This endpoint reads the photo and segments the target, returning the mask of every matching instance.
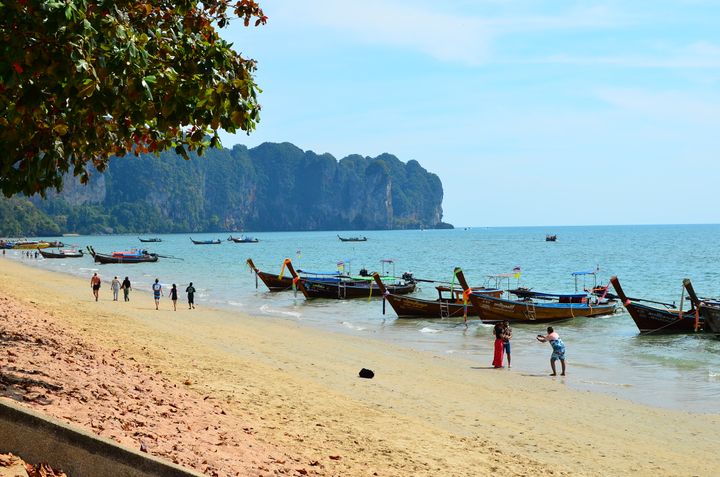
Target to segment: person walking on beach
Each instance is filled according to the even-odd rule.
[[[160,284],[158,279],[156,277],[155,281],[152,286],[153,293],[156,306],[156,310],[159,310],[159,303],[161,295],[163,295],[162,289],[162,285]]]
[[[118,297],[121,284],[116,275],[111,282],[111,287],[113,295],[113,301],[118,301]]]
[[[176,306],[178,297],[177,292],[176,284],[172,284],[172,286],[169,295],[173,303],[173,308],[175,312],[176,310]]]
[[[512,337],[512,329],[507,320],[503,322],[503,332],[502,336],[503,342],[503,347],[505,354],[507,357],[508,368],[511,368],[511,345],[510,341]]]
[[[194,309],[194,294],[196,291],[194,287],[192,282],[190,282],[188,288],[187,286],[186,290],[188,301],[189,309]]]
[[[503,368],[503,352],[504,348],[503,343],[503,334],[504,330],[502,322],[495,323],[494,330],[495,337],[494,346],[494,356],[492,364],[494,368]]]
[[[564,344],[560,338],[557,332],[554,331],[553,327],[547,327],[547,336],[539,335],[538,334],[536,339],[541,342],[550,342],[553,351],[551,355],[550,361],[552,372],[551,376],[557,376],[555,361],[559,359],[561,362],[562,371],[561,376],[565,376],[566,372],[565,353],[566,349]]]
[[[90,282],[94,297],[95,297],[95,301],[98,301],[99,295],[99,290],[101,286],[101,280],[100,275],[99,277],[96,271],[90,281]]]
[[[122,290],[123,288],[124,297],[124,301],[127,302],[129,301],[129,293],[132,288],[131,289],[131,284],[129,278],[126,276],[121,285]]]

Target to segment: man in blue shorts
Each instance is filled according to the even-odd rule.
[[[511,345],[510,341],[512,337],[512,329],[509,324],[507,320],[503,322],[503,329],[502,333],[503,347],[505,353],[507,357],[508,368],[511,368]]]
[[[158,279],[157,278],[152,286],[156,307],[156,310],[160,309],[159,308],[159,303],[161,295],[163,295],[162,290],[162,285],[160,284]]]

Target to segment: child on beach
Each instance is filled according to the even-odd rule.
[[[175,312],[176,310],[176,306],[178,297],[177,292],[176,284],[172,284],[171,290],[170,291],[169,296],[173,303],[173,308]]]
[[[195,289],[192,282],[190,282],[188,288],[187,286],[186,290],[188,301],[189,309],[194,309],[194,294],[196,290]]]
[[[553,327],[547,327],[547,336],[539,335],[538,334],[536,339],[541,342],[548,342],[551,344],[553,352],[552,352],[550,360],[552,371],[551,376],[557,376],[555,361],[559,359],[561,361],[562,371],[561,376],[566,376],[565,347],[557,332],[554,331]]]
[[[95,297],[95,301],[98,301],[99,295],[99,290],[101,286],[101,279],[98,275],[96,271],[92,277],[90,281],[90,282],[94,297]]]
[[[159,310],[159,303],[161,295],[163,295],[162,289],[162,285],[159,283],[159,279],[156,278],[155,281],[152,286],[153,293],[156,306],[156,310]]]
[[[118,301],[118,297],[120,288],[121,286],[120,281],[119,281],[117,276],[115,276],[111,282],[111,287],[113,295],[113,301]]]

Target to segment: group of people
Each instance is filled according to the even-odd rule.
[[[130,301],[129,296],[132,289],[131,283],[128,276],[121,283],[116,275],[110,284],[113,295],[113,301],[118,301],[119,293],[123,289],[124,297],[124,301]],[[160,297],[165,295],[164,294],[162,285],[157,277],[152,285],[152,289],[156,307],[156,310],[159,310]],[[91,278],[90,283],[95,301],[98,301],[102,280],[96,271]],[[191,281],[186,289],[189,310],[194,308],[194,295],[196,291]],[[178,292],[176,284],[173,284],[169,292],[169,297],[173,303],[173,308],[176,312],[177,308]]]
[[[494,345],[494,354],[492,364],[494,368],[503,368],[503,360],[505,354],[507,357],[508,368],[511,368],[511,346],[510,341],[512,337],[512,329],[507,321],[496,323],[494,329],[495,340]],[[557,376],[556,361],[560,359],[561,365],[561,376],[566,376],[565,345],[553,327],[547,327],[547,335],[538,334],[536,339],[541,342],[548,342],[552,348],[552,352],[550,362],[552,372],[551,376]]]

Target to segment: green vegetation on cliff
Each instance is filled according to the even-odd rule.
[[[114,158],[104,174],[94,174],[88,186],[81,186],[67,179],[65,190],[46,199],[18,197],[0,200],[0,236],[47,235],[62,233],[159,233],[252,230],[256,231],[433,228],[449,226],[442,222],[442,184],[436,175],[428,172],[412,159],[406,164],[388,153],[374,158],[352,155],[338,161],[331,155],[304,151],[289,143],[266,143],[251,149],[239,145],[231,149],[211,149],[203,156],[187,161],[173,153]]]

